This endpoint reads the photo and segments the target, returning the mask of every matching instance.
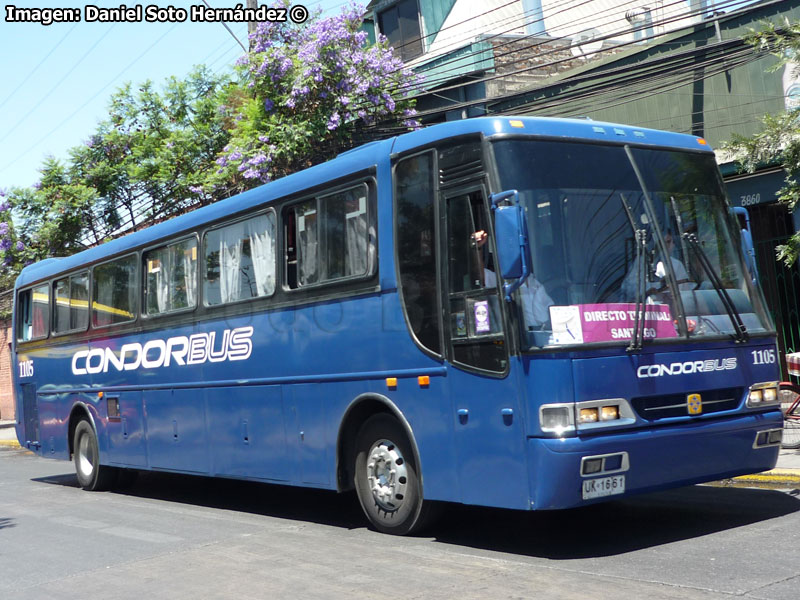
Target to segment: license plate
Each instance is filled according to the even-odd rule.
[[[584,480],[582,488],[582,498],[585,500],[624,493],[625,489],[625,475],[617,475],[608,477],[602,478]]]

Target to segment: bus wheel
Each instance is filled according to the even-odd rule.
[[[81,420],[76,427],[74,435],[74,462],[79,485],[85,490],[94,491],[108,489],[114,484],[117,473],[113,467],[102,466],[99,461],[99,453],[97,437],[91,424],[85,420]]]
[[[419,474],[408,437],[397,420],[387,414],[378,414],[366,421],[359,432],[356,443],[356,454],[354,482],[360,503],[371,524],[381,532],[399,535],[409,534],[418,530],[428,522],[431,507],[429,502],[423,502]]]

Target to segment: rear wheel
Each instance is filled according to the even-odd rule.
[[[790,383],[782,382],[779,390],[781,405],[785,412],[783,434],[781,446],[786,449],[793,449],[800,448],[800,387]]]
[[[78,482],[83,489],[90,491],[96,491],[108,489],[114,485],[117,475],[117,468],[100,465],[98,441],[94,429],[88,421],[82,419],[76,427],[73,440],[74,460]]]
[[[404,429],[396,419],[386,414],[378,414],[365,421],[357,437],[354,483],[360,503],[371,524],[381,532],[400,535],[416,532],[431,521],[433,507],[430,502],[423,500],[419,472],[408,437]]]

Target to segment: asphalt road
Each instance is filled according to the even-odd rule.
[[[800,561],[794,551],[800,547],[800,498],[790,491],[698,486],[575,510],[545,513],[527,513],[448,505],[443,520],[425,536],[412,538],[384,536],[368,529],[352,495],[162,474],[145,474],[126,492],[86,493],[78,488],[70,463],[38,458],[24,451],[0,448],[0,598],[238,599],[324,598],[329,599],[529,598],[606,599],[634,598],[646,600],[744,597],[750,599],[796,600],[800,594]]]

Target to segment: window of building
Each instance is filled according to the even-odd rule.
[[[54,283],[54,300],[55,298],[53,329],[54,333],[64,333],[70,331],[83,331],[88,327],[89,315],[89,288],[88,273],[84,272],[58,280]]]
[[[133,321],[136,317],[136,299],[138,287],[137,280],[137,255],[130,255],[95,267],[93,271],[92,318],[92,327],[100,327]]]
[[[374,240],[371,240],[367,208],[368,200],[368,189],[365,183],[352,188],[303,202],[293,206],[287,211],[286,220],[287,281],[290,288],[294,288],[353,277],[363,277],[369,273],[373,262],[370,257],[374,254]]]
[[[148,315],[162,314],[179,310],[194,308],[197,304],[197,241],[192,238],[148,251],[144,254],[143,261],[145,269],[145,310]]]
[[[422,54],[424,49],[422,40],[417,0],[403,0],[378,14],[378,23],[380,31],[388,40],[391,47],[399,54],[403,61],[408,61]]]
[[[270,296],[275,292],[276,278],[275,242],[276,219],[274,211],[266,213],[210,231],[206,234],[204,244],[205,267],[204,288],[204,301],[207,306],[229,303],[253,298]]]
[[[48,333],[49,305],[49,287],[46,283],[34,288],[20,292],[18,299],[17,318],[17,340],[22,341],[29,341],[47,337]]]

